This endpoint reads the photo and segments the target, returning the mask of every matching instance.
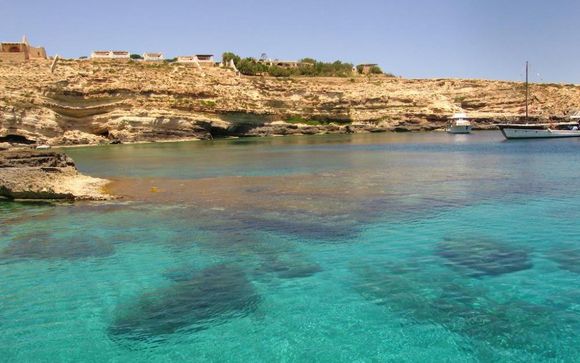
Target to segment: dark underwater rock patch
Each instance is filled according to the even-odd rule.
[[[116,317],[109,328],[109,333],[112,338],[134,339],[138,340],[161,339],[178,331],[187,329],[193,331],[203,330],[232,319],[246,316],[256,310],[260,299],[254,287],[239,267],[227,265],[217,265],[203,270],[189,280],[182,280],[166,288],[162,288],[140,297],[138,301],[127,306],[120,307]]]
[[[574,273],[580,274],[580,246],[566,246],[558,249],[554,249],[547,254],[547,258],[557,263],[560,268]]]
[[[487,357],[486,361],[498,361],[506,351],[517,350],[535,355],[545,359],[564,358],[572,351],[579,353],[573,342],[579,338],[580,316],[548,305],[532,303],[516,299],[499,302],[485,289],[473,285],[473,280],[467,279],[451,271],[442,271],[417,269],[416,265],[404,263],[380,266],[366,266],[356,271],[357,279],[354,289],[366,299],[378,305],[383,306],[400,317],[403,324],[412,324],[431,325],[438,328],[442,327],[468,339],[469,349]]]
[[[259,269],[260,272],[271,273],[282,279],[306,278],[322,271],[322,269],[319,264],[307,261],[292,261],[288,258],[276,257],[272,257],[263,262]]]
[[[178,282],[188,281],[194,278],[199,272],[193,267],[182,267],[180,268],[170,269],[163,273],[163,276],[168,279],[173,281]]]
[[[240,216],[238,220],[243,223],[246,228],[277,233],[292,236],[297,236],[301,238],[328,241],[341,241],[355,236],[358,231],[352,223],[337,221],[328,222],[328,218],[323,221],[315,221],[313,216],[302,215],[298,216],[290,214],[286,215],[273,217],[266,215],[248,215]]]
[[[115,249],[113,245],[100,239],[89,236],[82,236],[68,237],[64,239],[57,239],[46,232],[41,232],[37,233],[30,233],[14,240],[1,252],[0,256],[5,259],[72,259],[107,257],[115,254]]]
[[[454,267],[459,267],[472,277],[495,276],[529,269],[534,266],[527,251],[506,246],[490,239],[474,238],[467,238],[463,239],[455,238],[446,238],[437,244],[436,251],[437,255],[446,259]]]

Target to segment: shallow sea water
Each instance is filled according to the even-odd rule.
[[[389,362],[580,362],[580,140],[504,141],[497,132],[477,132],[468,136],[436,133],[325,136],[248,139],[67,149],[83,172],[116,180],[110,189],[126,198],[104,203],[0,203],[0,361],[15,362]]]

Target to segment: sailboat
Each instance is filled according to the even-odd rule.
[[[498,126],[502,133],[506,139],[532,139],[580,137],[579,123],[580,119],[580,113],[570,117],[571,122],[549,123],[529,123],[529,78],[528,74],[529,68],[528,62],[526,62],[526,105],[525,110],[526,116],[525,118],[526,124],[499,124]]]

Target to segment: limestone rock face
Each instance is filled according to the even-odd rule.
[[[0,168],[22,168],[26,167],[33,168],[42,168],[46,169],[53,168],[65,168],[70,167],[75,168],[74,162],[71,158],[64,154],[50,151],[20,150],[16,151],[0,153]]]
[[[495,123],[521,120],[525,105],[524,84],[515,82],[447,79],[410,80],[382,76],[343,78],[284,78],[236,76],[232,71],[219,68],[200,69],[182,64],[126,62],[122,63],[62,60],[52,74],[46,61],[17,64],[0,63],[0,143],[17,137],[28,142],[56,144],[99,144],[113,141],[126,142],[195,139],[207,139],[226,136],[257,136],[332,133],[434,130],[443,128],[449,116],[456,112],[466,112],[475,119],[474,128],[493,128]],[[580,87],[575,85],[535,84],[531,86],[531,111],[533,118],[540,120],[557,120],[580,106]]]
[[[0,151],[0,197],[12,199],[40,199],[103,200],[112,198],[101,190],[109,181],[83,175],[78,172],[72,159],[62,153],[47,151],[23,150]]]

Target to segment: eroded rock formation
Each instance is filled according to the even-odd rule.
[[[78,172],[72,159],[62,153],[50,151],[20,150],[0,151],[0,197],[11,199],[57,199],[80,200],[103,200],[112,198],[102,190],[109,181],[84,175]]]
[[[124,63],[63,60],[52,74],[48,62],[25,63],[16,65],[0,63],[0,142],[15,140],[55,144],[82,144],[191,139],[204,139],[223,136],[246,136],[428,130],[441,129],[451,113],[463,111],[475,118],[475,128],[490,128],[497,122],[522,118],[524,104],[523,83],[496,81],[443,79],[411,80],[383,76],[342,78],[277,78],[236,76],[232,71],[218,68],[200,70],[193,66],[166,63],[152,64],[134,62]],[[580,106],[580,87],[573,85],[542,84],[531,86],[531,106],[533,117],[559,119]]]

